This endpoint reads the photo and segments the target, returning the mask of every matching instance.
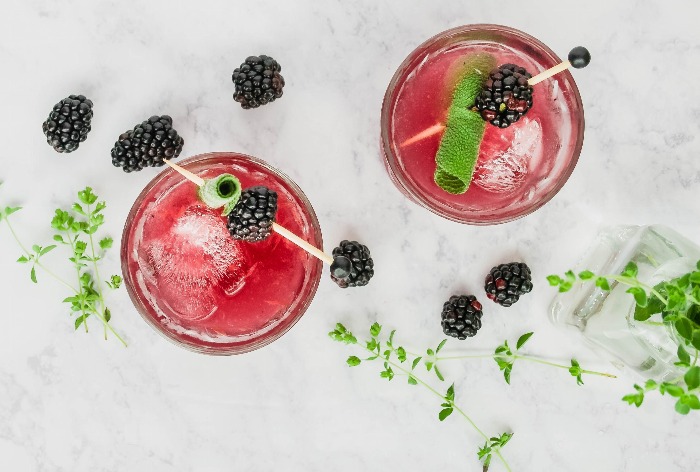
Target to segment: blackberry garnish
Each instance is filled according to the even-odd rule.
[[[256,242],[261,241],[269,237],[272,231],[272,225],[275,220],[277,209],[277,193],[265,186],[255,186],[243,191],[239,200],[228,215],[228,229],[234,239],[250,242]]]
[[[80,143],[86,140],[87,136],[91,129],[91,120],[93,116],[93,103],[83,95],[71,95],[56,104],[46,120],[43,124],[42,128],[48,144],[52,146],[54,150],[60,153],[69,153],[77,149]]]
[[[146,167],[159,167],[164,165],[164,158],[170,159],[178,157],[182,150],[184,140],[172,126],[172,118],[166,114],[162,116],[152,116],[147,120],[137,125],[133,129],[120,135],[111,152],[112,162],[115,167],[122,167],[125,172],[139,171]]]
[[[242,65],[233,71],[232,80],[235,85],[234,100],[240,103],[243,109],[255,108],[274,101],[283,95],[284,79],[280,73],[282,68],[277,61],[266,55],[248,57]]]
[[[334,261],[331,265],[331,279],[342,288],[361,286],[367,285],[367,284],[374,274],[374,265],[368,248],[364,245],[356,241],[343,240],[332,252]]]
[[[533,90],[527,80],[532,77],[524,68],[511,64],[505,64],[492,71],[484,85],[483,89],[475,99],[475,106],[482,118],[492,124],[501,128],[506,128],[520,119],[533,106]]]
[[[524,263],[512,262],[514,263],[502,264],[492,268],[485,280],[485,288],[488,298],[505,307],[509,307],[518,301],[521,296],[531,291],[533,287],[531,275],[529,267]]]
[[[481,327],[481,319],[483,315],[482,306],[473,295],[464,295],[460,296],[452,296],[448,301],[444,303],[441,316],[441,323],[444,333],[449,336],[463,340],[469,337],[473,337]]]

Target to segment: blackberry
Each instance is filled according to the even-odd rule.
[[[54,150],[60,153],[69,153],[77,149],[80,143],[86,140],[87,136],[91,129],[91,120],[93,116],[93,103],[83,95],[71,95],[55,104],[47,119],[43,124],[42,128],[48,144],[52,146]]]
[[[234,100],[240,103],[243,109],[255,108],[274,101],[283,95],[284,79],[280,73],[282,68],[277,61],[266,55],[248,57],[242,65],[233,71],[232,80],[235,85]]]
[[[473,295],[464,295],[460,296],[452,296],[448,301],[444,303],[441,316],[441,323],[444,333],[449,336],[463,340],[469,337],[473,337],[481,327],[481,319],[483,315],[482,306]]]
[[[525,263],[512,262],[507,264],[502,264],[492,268],[485,280],[485,288],[488,298],[505,307],[509,307],[518,301],[521,296],[531,291],[533,287],[530,269]]]
[[[482,118],[492,124],[501,128],[506,128],[520,119],[533,106],[533,88],[528,83],[528,79],[532,77],[524,68],[511,64],[505,64],[491,72],[481,91],[475,100],[475,107],[480,113]]]
[[[331,278],[336,284],[342,288],[361,286],[367,285],[367,284],[374,274],[374,265],[368,247],[356,241],[343,240],[332,252],[334,261],[331,266]]]
[[[172,126],[172,118],[166,114],[162,116],[153,116],[137,125],[131,130],[127,131],[120,136],[111,151],[112,162],[115,167],[122,167],[124,172],[139,171],[146,167],[159,167],[164,165],[164,157],[169,159],[178,157],[182,150],[184,140]]]
[[[269,237],[272,231],[272,226],[276,216],[278,195],[272,190],[263,186],[255,186],[243,191],[240,198],[228,216],[228,228],[231,235],[234,239],[255,243],[264,240]]]

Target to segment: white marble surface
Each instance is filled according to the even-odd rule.
[[[70,203],[74,192],[90,183],[108,202],[106,230],[117,239],[132,201],[156,171],[127,175],[110,165],[109,149],[119,134],[150,114],[171,114],[186,143],[184,154],[231,149],[261,157],[287,172],[304,189],[318,213],[328,250],[342,238],[359,238],[371,247],[378,270],[369,287],[341,292],[325,275],[311,309],[285,337],[260,351],[233,358],[210,358],[179,349],[160,338],[137,315],[123,289],[110,296],[114,327],[128,338],[128,349],[96,333],[76,333],[61,301],[65,291],[44,276],[39,287],[30,283],[26,267],[13,263],[20,254],[4,225],[0,227],[0,471],[236,471],[481,470],[474,453],[481,440],[459,417],[437,422],[438,401],[422,389],[380,380],[373,365],[350,370],[343,362],[351,350],[327,340],[326,333],[339,320],[360,332],[377,318],[416,350],[442,339],[436,324],[442,302],[454,292],[479,292],[483,275],[496,262],[521,258],[530,264],[536,276],[536,290],[511,309],[489,307],[484,328],[468,346],[486,350],[529,329],[536,331],[530,350],[606,369],[586,347],[552,327],[545,312],[554,291],[545,286],[544,275],[569,269],[602,224],[662,222],[700,242],[697,204],[700,187],[700,51],[699,6],[691,2],[586,2],[584,7],[556,1],[523,4],[455,1],[222,1],[179,2],[3,0],[0,16],[0,143],[0,202],[25,206],[13,221],[26,243],[47,241],[52,208]],[[443,220],[408,202],[390,183],[378,153],[379,111],[386,85],[400,62],[418,43],[451,26],[482,22],[501,23],[527,31],[563,55],[574,45],[586,44],[594,56],[590,67],[575,74],[586,110],[586,137],[579,163],[566,187],[545,207],[522,220],[495,227],[469,227]],[[533,365],[517,365],[509,388],[491,360],[444,365],[445,376],[456,381],[457,398],[486,432],[516,431],[504,454],[517,471],[698,471],[698,415],[677,416],[669,399],[652,395],[639,411],[619,401],[633,381],[591,378],[579,389],[566,373]],[[244,112],[232,100],[231,70],[249,54],[267,53],[281,60],[287,84],[283,100],[262,109]],[[59,157],[44,141],[40,126],[51,106],[69,93],[85,93],[96,103],[93,131],[77,153]],[[116,249],[105,263],[110,272],[119,271]]]

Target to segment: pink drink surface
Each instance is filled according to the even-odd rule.
[[[464,62],[475,53],[486,53],[495,57],[497,64],[513,63],[523,67],[534,76],[557,62],[526,48],[518,48],[492,41],[471,41],[432,51],[416,51],[411,57],[416,65],[399,78],[393,93],[387,92],[391,107],[388,122],[390,149],[387,156],[389,171],[408,196],[422,201],[433,210],[449,218],[479,224],[507,221],[526,214],[529,208],[542,206],[556,192],[573,168],[582,139],[582,117],[578,102],[578,95],[568,72],[534,86],[533,107],[519,121],[504,130],[487,123],[471,185],[465,193],[456,195],[444,191],[434,182],[435,158],[442,136],[441,132],[412,144],[404,144],[406,140],[437,124],[445,125],[456,82]]]
[[[172,171],[142,196],[130,216],[131,223],[125,230],[123,246],[127,251],[126,278],[133,294],[144,306],[146,319],[159,330],[175,341],[197,348],[245,351],[266,343],[284,333],[301,314],[315,291],[320,275],[320,262],[275,233],[262,242],[250,243],[235,240],[230,236],[220,209],[210,209],[197,198],[196,186]],[[238,177],[243,189],[263,184],[278,193],[278,208],[276,222],[318,247],[322,245],[317,223],[312,211],[289,183],[263,166],[244,156],[229,154],[213,154],[214,158],[194,162],[184,167],[204,178],[211,178],[222,173],[230,173]]]

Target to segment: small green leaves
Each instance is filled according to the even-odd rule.
[[[105,250],[111,248],[113,244],[113,239],[110,237],[105,237],[99,241],[99,245],[101,249]]]
[[[648,303],[647,298],[647,294],[643,288],[637,287],[630,287],[626,292],[632,294],[636,302],[637,306],[642,307],[642,308],[646,307]]]
[[[347,359],[346,363],[351,367],[357,366],[361,364],[361,359],[355,356],[351,356]]]
[[[506,341],[495,349],[493,357],[499,368],[503,373],[506,383],[510,384],[511,372],[515,358],[514,354],[510,348],[507,341]],[[518,341],[520,341],[524,336],[528,336],[523,340],[523,345],[529,337],[527,334],[520,337]],[[531,335],[533,333],[527,333]]]
[[[8,218],[9,216],[18,211],[23,207],[11,207],[7,206],[3,208],[0,208],[0,222],[3,220]]]
[[[644,398],[645,391],[639,385],[635,384],[634,387],[637,393],[630,394],[623,396],[622,400],[627,402],[630,405],[634,404],[636,407],[640,407],[643,402]]]
[[[335,329],[328,333],[330,338],[336,341],[345,343],[346,344],[356,344],[357,340],[353,334],[344,327],[341,323],[337,323]]]
[[[447,390],[443,398],[445,401],[441,405],[442,409],[438,415],[440,421],[443,421],[454,412],[454,401],[455,395],[454,384],[452,384]]]
[[[440,381],[444,381],[445,380],[437,365],[434,365],[434,371],[436,375]]]
[[[595,275],[594,273],[588,270],[586,270],[579,273],[579,279],[583,280],[585,280],[583,281],[592,279]]]
[[[521,335],[517,341],[516,345],[516,349],[519,350],[530,338],[534,333],[533,332],[529,332],[522,335]]]
[[[74,294],[64,299],[64,303],[69,304],[71,313],[77,315],[74,322],[75,328],[83,326],[87,332],[87,320],[93,314],[103,322],[106,337],[108,329],[125,345],[124,341],[110,326],[111,313],[105,304],[100,288],[95,288],[93,276],[99,279],[97,261],[101,258],[96,255],[92,235],[86,240],[80,238],[80,234],[91,235],[104,223],[104,216],[100,213],[106,206],[104,202],[97,202],[98,197],[89,186],[77,193],[79,202],[74,203],[67,209],[56,209],[49,225],[58,233],[52,235],[52,241],[71,248],[71,254],[68,259],[76,271],[78,278],[78,289],[48,270],[41,259],[58,246],[54,244],[44,246],[37,244],[31,245],[31,250],[22,255],[16,262],[26,264],[31,263],[30,278],[33,283],[37,283],[37,267],[43,269],[51,276],[73,290]],[[1,220],[19,210],[19,207],[6,207],[0,211]],[[99,242],[100,249],[105,250],[112,246],[112,238],[106,237]],[[119,288],[122,278],[116,276],[105,283],[112,288]],[[21,248],[26,248],[20,242],[12,230],[12,233]],[[92,274],[86,270],[92,262]]]
[[[395,375],[393,369],[389,366],[388,362],[384,362],[384,370],[380,372],[380,377],[385,378],[389,381],[393,379]]]
[[[443,339],[439,344],[436,349],[435,352],[435,354],[439,353],[442,348],[443,348],[447,341],[447,339]]]
[[[573,359],[571,359],[571,367],[569,368],[569,372],[572,376],[576,378],[578,386],[579,385],[583,385],[582,376],[582,370],[577,360]]]
[[[679,360],[680,361],[675,364],[678,365],[689,367],[690,361],[690,356],[683,346],[682,344],[679,344],[677,351],[677,356]]]
[[[122,281],[122,277],[118,275],[111,275],[110,280],[105,282],[109,288],[113,289],[114,290],[118,289],[121,285]]]
[[[688,389],[691,390],[698,388],[700,385],[700,367],[694,366],[687,370],[684,376],[684,380]]]
[[[611,289],[607,278],[603,277],[597,277],[595,281],[595,285],[603,290],[608,291],[612,290]]]
[[[370,333],[372,336],[373,337],[378,337],[381,331],[381,326],[377,323],[376,322],[372,324],[370,328]]]
[[[484,446],[479,449],[477,453],[479,460],[483,462],[485,472],[488,468],[492,455],[493,454],[501,450],[511,439],[514,433],[502,433],[500,436],[492,437],[485,442]]]
[[[621,274],[621,275],[625,277],[636,278],[638,274],[638,267],[636,263],[632,261],[630,261],[623,270]]]
[[[414,374],[409,374],[408,377],[408,383],[412,385],[417,385],[418,383],[417,379],[412,375]]]

